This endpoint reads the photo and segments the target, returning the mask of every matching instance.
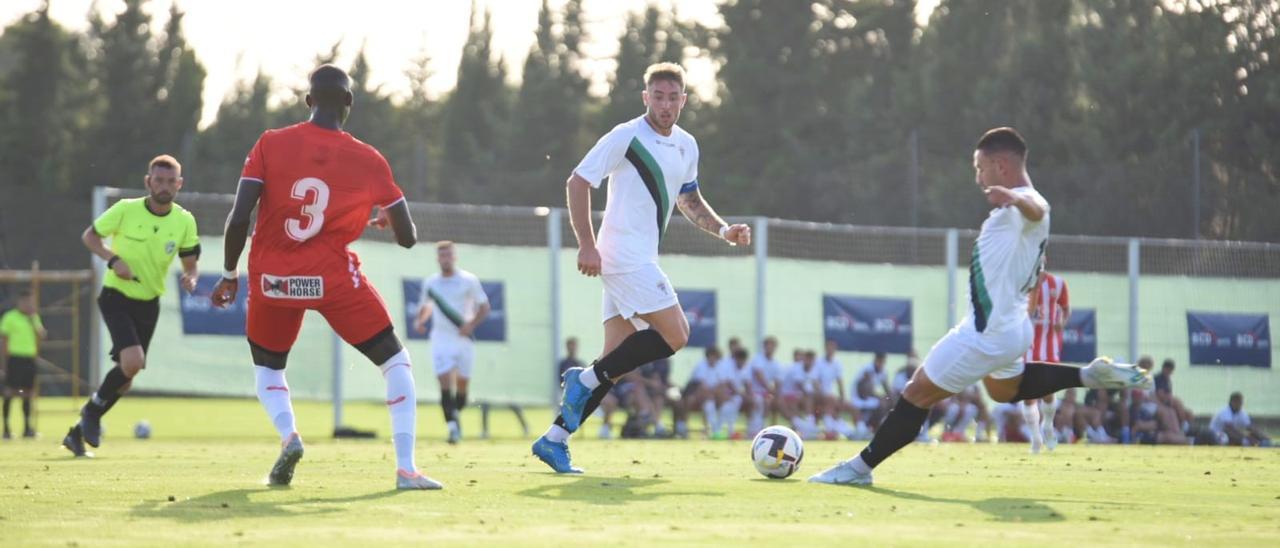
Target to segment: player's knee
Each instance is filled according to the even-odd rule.
[[[119,364],[126,377],[131,378],[138,374],[141,370],[145,369],[145,354],[140,346],[127,348],[120,352],[119,359]]]
[[[673,352],[677,352],[684,348],[688,344],[689,334],[687,331],[682,330],[672,333],[664,333],[663,336],[664,340]]]

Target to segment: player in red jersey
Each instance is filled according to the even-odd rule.
[[[1063,332],[1070,316],[1069,294],[1065,280],[1042,269],[1039,282],[1030,294],[1028,310],[1034,329],[1034,340],[1025,357],[1027,361],[1060,363]],[[1050,394],[1038,400],[1026,400],[1022,402],[1021,412],[1032,435],[1030,452],[1038,453],[1043,446],[1051,451],[1056,448],[1058,437],[1053,423],[1059,405],[1054,395]]]
[[[416,231],[402,193],[394,181],[389,165],[377,150],[341,130],[353,102],[349,75],[337,67],[325,64],[311,73],[307,104],[311,109],[310,121],[264,132],[248,156],[239,183],[236,200],[225,226],[224,276],[213,291],[213,304],[224,308],[234,300],[238,284],[237,264],[244,247],[254,206],[259,208],[249,260],[248,341],[255,366],[257,395],[282,438],[282,451],[268,479],[272,485],[288,485],[304,450],[296,426],[284,372],[288,354],[296,339],[306,310],[317,310],[338,334],[379,366],[387,382],[386,402],[390,413],[397,464],[397,489],[440,489],[442,485],[416,471],[413,455],[416,431],[416,395],[409,354],[394,333],[391,318],[382,299],[360,270],[359,258],[346,247],[361,235],[366,225],[393,229],[397,242],[406,249],[416,244]],[[374,206],[379,208],[377,218],[368,220]]]

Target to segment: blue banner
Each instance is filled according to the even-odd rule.
[[[248,289],[248,283],[245,275],[239,278],[238,290],[235,302],[225,308],[220,309],[213,306],[210,297],[213,288],[221,278],[221,274],[201,274],[198,279],[194,294],[189,294],[182,290],[178,291],[183,334],[244,336],[246,328]],[[177,277],[180,288],[181,273]]]
[[[1269,316],[1265,314],[1236,314],[1187,311],[1186,315],[1190,350],[1190,364],[1195,365],[1243,365],[1270,368],[1272,355],[1269,328]]]
[[[1097,358],[1096,309],[1071,309],[1071,315],[1062,334],[1062,345],[1059,360],[1068,363],[1088,363]]]
[[[836,341],[839,349],[845,351],[908,353],[912,348],[912,302],[908,299],[873,298],[829,295],[823,294],[823,325],[825,338]]]
[[[687,346],[692,347],[704,348],[715,345],[717,338],[717,302],[715,290],[677,290],[678,299],[690,327],[690,335]]]
[[[474,339],[478,341],[506,341],[506,333],[504,287],[503,282],[481,281],[482,288],[489,300],[490,312],[483,322],[478,325],[474,333]],[[418,333],[413,327],[420,305],[422,278],[402,278],[405,308],[404,314],[407,338],[414,340],[428,340],[432,322],[438,314],[438,310],[434,312],[427,322],[424,333]]]

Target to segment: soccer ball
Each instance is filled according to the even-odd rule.
[[[137,439],[149,439],[152,432],[150,423],[146,420],[141,420],[134,426],[134,434]]]
[[[761,430],[755,437],[752,443],[751,454],[753,463],[758,472],[768,478],[775,479],[783,479],[789,477],[798,469],[803,457],[804,448],[802,439],[796,432],[784,426],[776,425]]]

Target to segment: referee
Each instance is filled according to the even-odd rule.
[[[196,224],[194,216],[173,201],[183,184],[180,163],[170,155],[161,155],[150,161],[144,181],[148,197],[120,200],[98,217],[82,236],[82,241],[93,254],[107,261],[108,268],[98,300],[99,309],[112,339],[111,359],[117,364],[105,376],[98,390],[82,408],[80,421],[72,427],[62,444],[77,457],[88,456],[84,444],[99,447],[101,433],[101,418],[129,388],[132,380],[146,365],[146,352],[155,329],[159,312],[159,297],[165,293],[168,270],[175,256],[181,257],[183,272],[179,285],[187,292],[194,291],[197,279],[197,261],[200,251]],[[109,248],[104,242],[105,237],[112,239]]]
[[[36,377],[36,364],[39,342],[45,338],[46,334],[32,294],[28,289],[20,293],[15,307],[0,317],[0,367],[6,372],[3,397],[3,438],[7,440],[12,438],[9,421],[12,398],[16,392],[21,398],[24,418],[23,438],[34,438],[36,434],[31,424],[31,409]]]

